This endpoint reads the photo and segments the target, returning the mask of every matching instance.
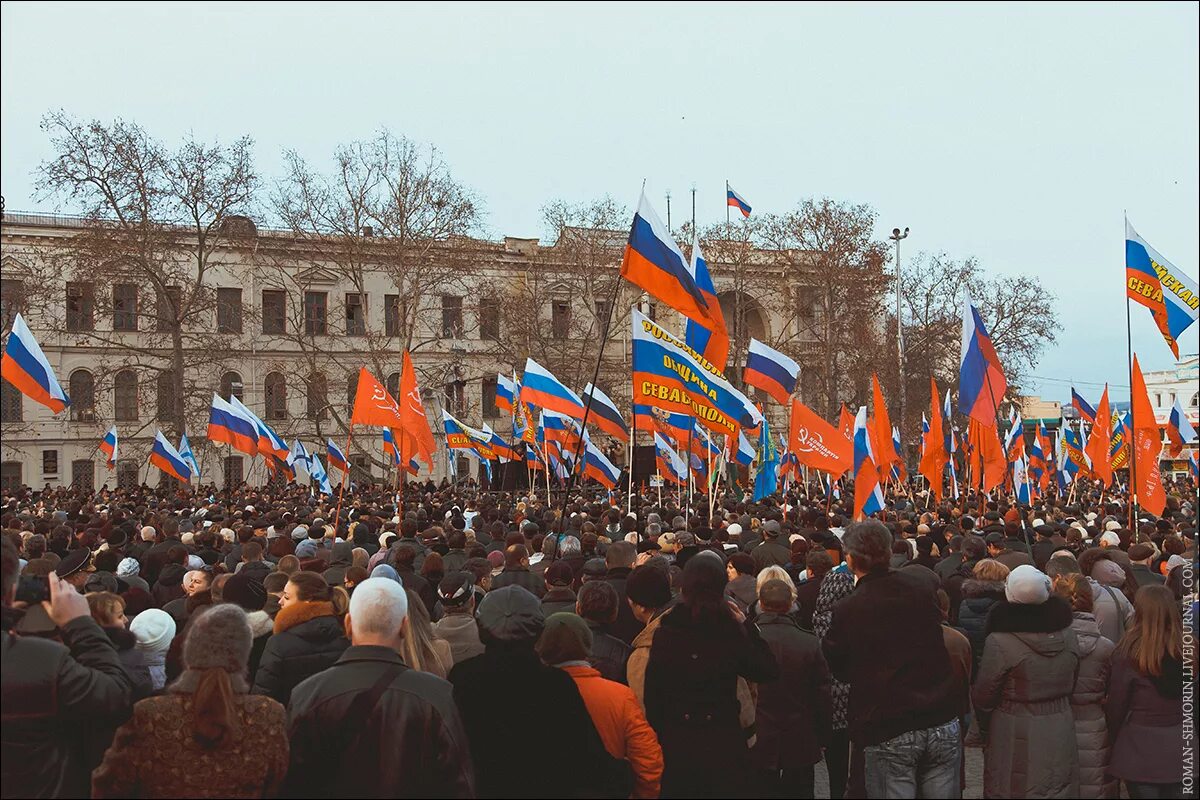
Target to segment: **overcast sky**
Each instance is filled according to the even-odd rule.
[[[723,220],[726,178],[758,211],[784,211],[810,195],[867,203],[879,210],[879,234],[909,225],[904,257],[922,250],[977,257],[988,272],[1034,274],[1059,298],[1058,343],[1038,364],[1036,392],[1066,400],[1071,380],[1097,400],[1104,380],[1114,383],[1113,397],[1126,397],[1122,213],[1155,248],[1196,279],[1200,236],[1199,16],[1196,3],[1035,6],[872,5],[550,4],[80,4],[3,2],[0,29],[0,173],[8,210],[52,210],[52,203],[33,197],[31,171],[49,153],[38,120],[51,107],[88,117],[134,119],[163,140],[253,137],[261,173],[278,176],[284,147],[325,165],[336,144],[368,136],[381,126],[440,148],[457,176],[485,201],[487,236],[543,236],[538,209],[553,197],[579,201],[609,194],[633,207],[643,179],[660,210],[667,189],[681,202],[695,183],[701,224]],[[1145,369],[1169,368],[1174,361],[1145,310],[1133,308],[1133,342]],[[1200,325],[1191,326],[1180,349],[1186,354],[1200,350]]]

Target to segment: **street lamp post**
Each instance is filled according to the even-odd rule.
[[[894,241],[896,253],[895,262],[895,310],[897,329],[898,376],[899,394],[899,427],[903,429],[905,417],[906,394],[905,387],[904,353],[901,318],[901,282],[900,259],[900,242],[909,236],[909,227],[904,227],[903,234],[899,228],[894,228],[889,238]]]

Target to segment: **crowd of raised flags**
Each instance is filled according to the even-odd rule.
[[[854,515],[860,518],[882,510],[885,484],[907,481],[906,452],[899,428],[892,425],[878,376],[872,376],[872,411],[842,407],[836,427],[794,397],[801,365],[758,339],[750,339],[742,374],[744,385],[759,389],[788,410],[788,431],[776,445],[762,410],[726,378],[730,340],[713,281],[697,240],[686,258],[643,194],[635,214],[622,261],[621,276],[686,318],[682,340],[633,308],[632,313],[632,412],[630,420],[607,394],[589,382],[579,394],[530,357],[521,376],[498,374],[495,406],[512,419],[515,441],[509,442],[485,424],[479,430],[442,411],[446,449],[472,452],[490,473],[491,464],[524,460],[526,468],[566,481],[577,475],[615,491],[622,472],[592,439],[589,426],[632,449],[631,430],[652,434],[658,474],[674,485],[704,486],[711,496],[729,464],[754,467],[754,497],[769,495],[814,470],[828,497],[839,496],[847,472],[854,482]],[[1132,408],[1123,415],[1111,411],[1107,385],[1096,407],[1072,387],[1072,404],[1081,418],[1077,429],[1062,423],[1054,440],[1039,419],[1027,447],[1025,423],[1012,407],[1002,434],[1000,410],[1008,387],[1002,366],[979,309],[964,296],[957,401],[966,428],[954,424],[949,388],[942,398],[931,376],[929,414],[922,414],[917,471],[934,497],[960,497],[960,486],[990,492],[1001,486],[1026,504],[1055,485],[1063,493],[1082,475],[1112,486],[1115,469],[1130,468],[1133,489],[1141,506],[1158,515],[1165,501],[1158,461],[1164,449],[1136,355],[1131,355]],[[360,371],[345,451],[327,439],[325,461],[346,480],[355,425],[382,428],[383,454],[399,475],[419,475],[422,462],[432,471],[435,443],[409,354],[405,351],[398,399],[364,368]],[[262,456],[271,472],[294,480],[302,468],[317,491],[333,493],[325,464],[298,439],[291,445],[237,398],[213,395],[206,438],[249,456]],[[1197,319],[1197,285],[1144,242],[1127,223],[1127,297],[1147,308],[1176,356],[1178,336]],[[60,414],[70,403],[32,332],[18,313],[3,353],[3,376],[24,395]],[[148,462],[185,484],[201,471],[185,432],[177,449],[157,430]],[[1166,423],[1167,454],[1174,459],[1198,436],[1177,400]],[[98,445],[110,470],[118,463],[118,431],[113,425]],[[727,204],[749,217],[750,205],[727,184]],[[1195,474],[1197,459],[1194,450],[1188,456]]]

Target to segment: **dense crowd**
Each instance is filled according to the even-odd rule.
[[[802,485],[756,502],[736,488],[713,501],[646,492],[628,499],[585,488],[546,493],[487,492],[473,483],[348,489],[342,504],[293,484],[223,491],[21,489],[3,497],[2,788],[3,797],[657,797],[739,796],[814,797],[815,765],[824,761],[831,797],[960,797],[964,790],[964,748],[982,747],[986,797],[1118,797],[1183,797],[1183,685],[1193,671],[1197,497],[1194,483],[1174,484],[1162,518],[1134,518],[1121,494],[1087,487],[1023,507],[972,493],[940,502],[908,485],[893,485],[880,518],[851,523],[849,504]]]

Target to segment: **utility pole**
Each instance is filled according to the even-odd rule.
[[[906,397],[905,384],[904,352],[901,317],[901,291],[900,242],[909,236],[909,228],[905,227],[902,234],[900,228],[894,228],[890,238],[895,244],[895,311],[897,330],[898,379],[899,393],[899,427],[902,432],[902,443],[905,418]]]

